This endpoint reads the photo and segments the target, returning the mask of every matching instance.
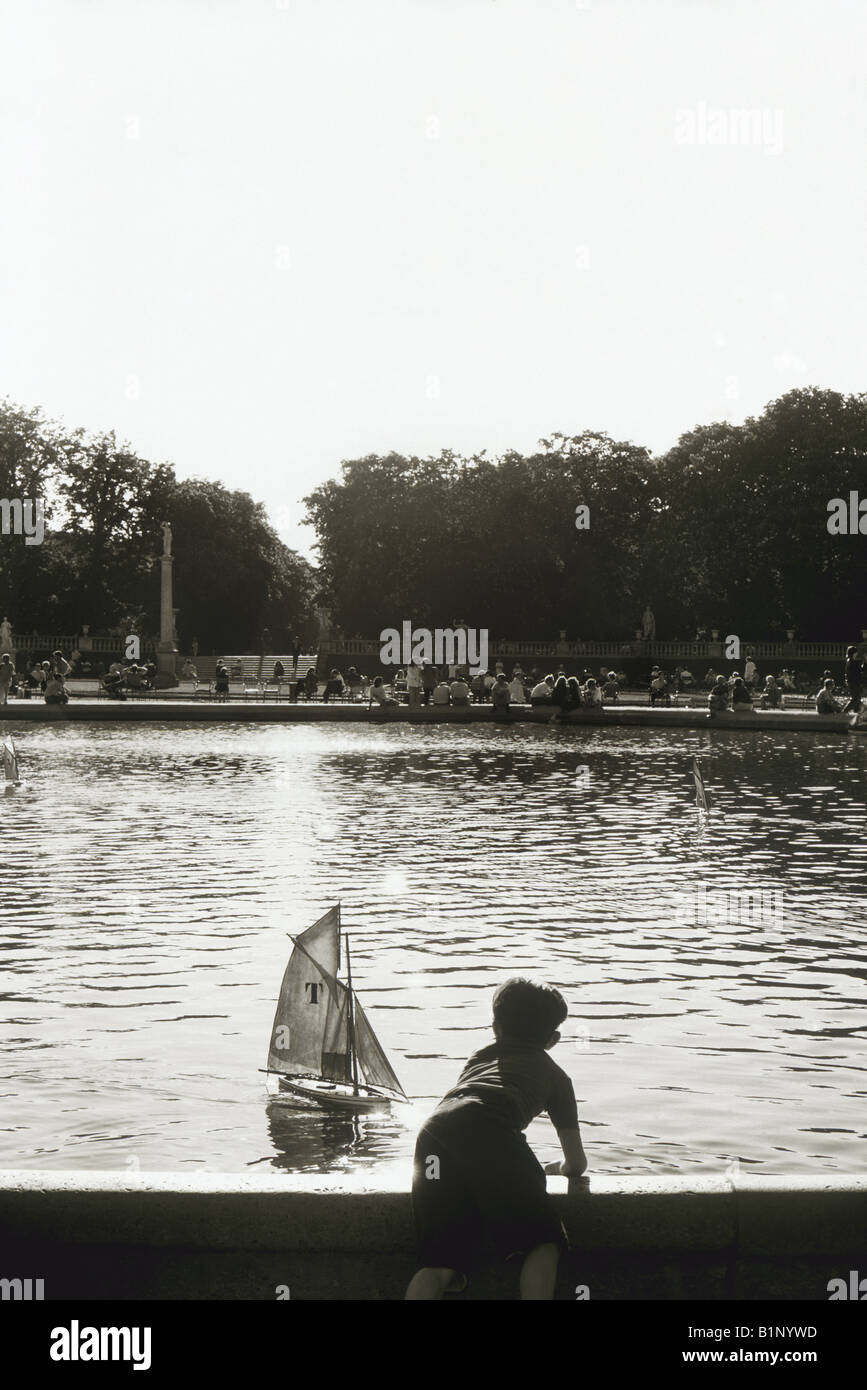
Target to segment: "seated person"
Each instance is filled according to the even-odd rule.
[[[565,675],[559,675],[556,680],[550,696],[550,703],[558,708],[561,714],[566,712],[571,706],[571,693],[569,688],[567,679]]]
[[[484,701],[486,697],[486,693],[484,675],[484,671],[479,671],[473,677],[470,683],[473,700],[477,703]]]
[[[103,687],[108,697],[122,700],[126,700],[126,694],[123,688],[123,676],[118,672],[109,671],[103,678]]]
[[[449,683],[445,680],[441,680],[433,690],[432,699],[434,705],[449,705],[451,700],[451,693]]]
[[[44,689],[44,674],[42,666],[35,660],[27,676],[28,685],[33,689]]]
[[[303,682],[303,689],[307,699],[311,699],[315,697],[318,687],[318,680],[316,672],[314,668],[309,667]],[[301,693],[302,686],[300,684],[298,693]]]
[[[199,679],[197,669],[193,663],[188,659],[183,663],[181,675],[184,679],[191,680],[198,684]]]
[[[383,676],[377,676],[374,680],[369,692],[369,704],[377,703],[380,706],[398,706],[398,701],[389,694],[384,684]]]
[[[135,690],[142,688],[142,675],[140,670],[137,666],[133,664],[126,670],[125,682],[128,689]]]
[[[216,662],[214,683],[215,697],[220,702],[228,701],[229,696],[229,670],[222,658]]]
[[[570,698],[569,709],[578,709],[582,707],[584,702],[580,685],[577,677],[573,676],[568,678],[567,682]]]
[[[65,689],[63,676],[58,672],[54,672],[49,675],[46,684],[44,698],[46,704],[63,704],[68,702],[68,696]]]
[[[842,706],[834,697],[834,683],[832,678],[826,678],[816,697],[816,704],[817,712],[824,715],[842,713]]]
[[[692,688],[695,684],[695,679],[693,675],[686,667],[680,669],[679,679],[679,683],[682,689],[686,690]]]
[[[279,684],[282,680],[285,674],[285,666],[279,658],[274,661],[273,675],[273,679]]]
[[[490,700],[496,679],[495,674],[487,670],[482,673],[483,677],[485,696],[485,700]]]
[[[584,686],[583,695],[584,703],[585,707],[593,709],[601,709],[603,705],[602,693],[594,678],[589,678]]]
[[[768,675],[765,680],[765,684],[760,697],[760,707],[764,709],[770,708],[775,709],[780,706],[782,695],[782,691],[772,675]]]
[[[606,703],[616,703],[619,699],[619,683],[615,672],[609,671],[606,679],[602,687],[602,693]]]
[[[651,674],[650,689],[650,702],[652,706],[657,703],[670,704],[671,700],[668,688],[668,682],[666,676],[658,667],[654,667]]]
[[[793,673],[785,667],[781,672],[780,677],[780,683],[786,691],[794,692],[796,689],[796,685]]]
[[[491,702],[495,711],[502,713],[508,710],[511,700],[509,685],[505,673],[501,673],[495,680],[491,692]]]
[[[738,674],[734,679],[731,690],[731,694],[732,710],[748,708],[752,708],[752,697],[748,688],[744,680]]]
[[[470,687],[463,678],[459,677],[451,682],[450,691],[452,705],[457,706],[468,706],[470,702]]]
[[[521,704],[526,703],[526,694],[524,684],[522,679],[517,673],[513,673],[512,679],[509,684],[510,699],[511,703],[517,703]]]
[[[349,693],[351,699],[355,699],[361,696],[363,689],[363,680],[355,667],[351,666],[348,670],[346,679],[346,683]]]
[[[323,702],[327,702],[332,695],[339,696],[343,694],[345,687],[344,681],[340,672],[336,668],[331,670],[328,680],[327,679],[323,695]]]
[[[533,686],[530,693],[530,706],[546,705],[550,706],[552,702],[552,694],[555,682],[553,674],[550,674]]]
[[[407,692],[407,683],[406,672],[402,669],[398,669],[395,675],[393,684],[393,688],[396,694]]]
[[[711,717],[715,714],[729,709],[729,689],[725,676],[717,675],[715,684],[708,697],[708,706]]]

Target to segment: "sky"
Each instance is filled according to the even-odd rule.
[[[301,498],[338,471],[341,460],[391,450],[414,454],[532,449],[542,435],[597,430],[662,451],[697,424],[752,415],[790,388],[811,384],[850,393],[865,390],[867,299],[867,5],[859,0],[233,0],[0,0],[0,395],[72,427],[115,431],[143,457],[172,463],[180,477],[211,477],[262,500],[286,544],[312,554]]]

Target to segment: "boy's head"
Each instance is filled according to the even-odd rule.
[[[568,1007],[562,994],[552,986],[537,984],[523,977],[517,977],[507,981],[496,990],[493,1000],[493,1021],[495,1034],[499,1041],[517,1042],[544,1047],[553,1046],[559,1039],[558,1027],[567,1017]]]

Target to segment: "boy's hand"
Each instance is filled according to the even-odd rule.
[[[586,1160],[583,1166],[575,1166],[571,1165],[565,1160],[555,1160],[545,1164],[544,1170],[546,1174],[566,1176],[568,1178],[573,1179],[581,1177],[586,1172]]]

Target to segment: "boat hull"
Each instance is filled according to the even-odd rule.
[[[360,1084],[356,1093],[351,1083],[334,1083],[312,1078],[290,1079],[281,1075],[280,1088],[327,1108],[356,1111],[365,1111],[386,1108],[401,1097]]]

